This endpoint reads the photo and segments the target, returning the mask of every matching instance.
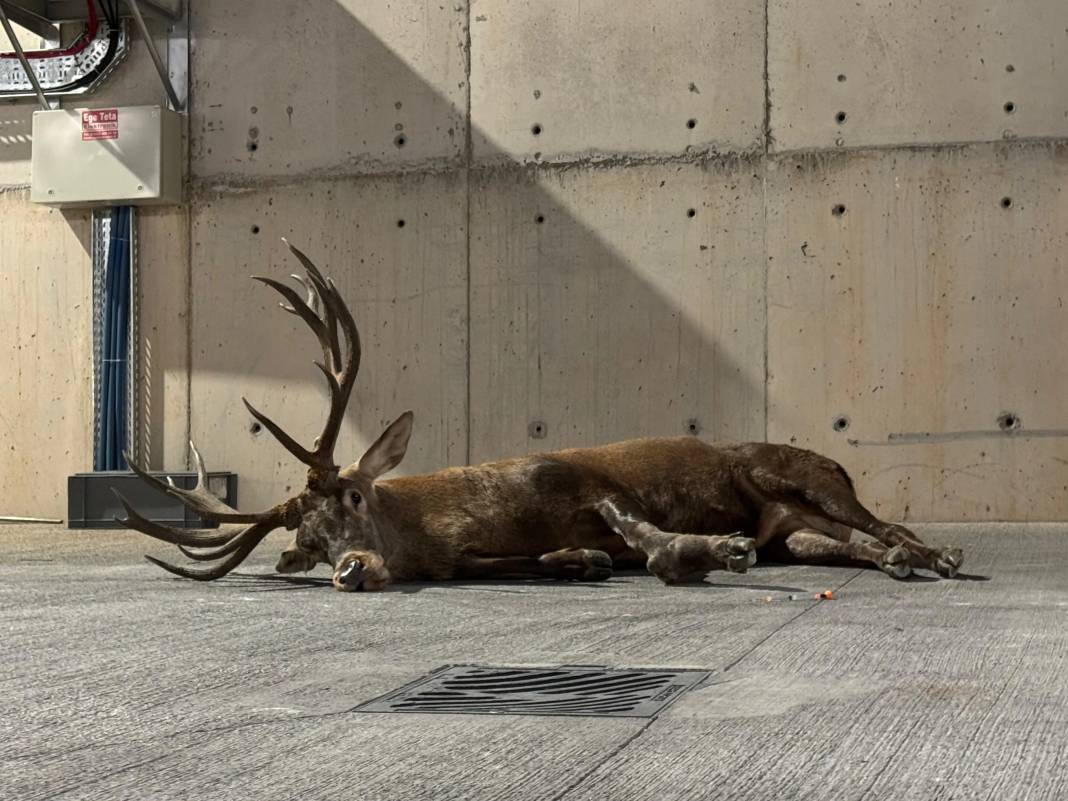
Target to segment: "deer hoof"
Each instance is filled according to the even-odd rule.
[[[362,591],[365,577],[364,565],[359,559],[353,558],[343,564],[336,572],[333,581],[335,588],[339,590],[347,592]]]
[[[897,579],[903,579],[911,575],[910,553],[906,547],[902,545],[898,545],[886,551],[883,555],[880,562],[880,566],[883,571],[889,575]]]
[[[598,581],[605,580],[611,577],[613,572],[613,563],[611,557],[603,551],[583,549],[582,556],[585,569],[581,580],[588,581]]]
[[[947,578],[952,578],[956,576],[963,563],[963,556],[961,548],[947,548],[942,551],[936,563],[936,570],[940,576]]]
[[[755,542],[752,538],[737,536],[731,538],[727,544],[728,551],[727,568],[730,572],[744,573],[757,562]]]

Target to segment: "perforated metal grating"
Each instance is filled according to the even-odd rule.
[[[449,666],[438,670],[395,691],[355,708],[355,712],[407,712],[428,713],[653,717],[689,689],[708,676],[708,672],[691,670],[621,669],[574,666],[542,668],[467,666]]]

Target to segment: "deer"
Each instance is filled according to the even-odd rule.
[[[283,239],[306,273],[292,276],[300,290],[267,276],[252,277],[282,295],[281,308],[303,320],[321,345],[322,360],[314,362],[327,381],[330,399],[326,422],[309,451],[242,397],[250,414],[308,469],[303,491],[263,512],[239,512],[208,491],[207,469],[194,443],[189,446],[199,479],[191,491],[153,476],[124,453],[131,469],[143,480],[176,499],[219,529],[200,531],[174,528],[146,519],[120,494],[126,527],[174,545],[191,561],[214,563],[203,568],[174,565],[146,555],[147,560],[179,577],[205,581],[221,578],[236,568],[271,531],[280,528],[297,532],[275,565],[277,573],[307,572],[323,562],[333,568],[332,584],[338,591],[381,591],[394,582],[494,579],[607,580],[616,568],[644,568],[666,584],[697,580],[718,569],[743,574],[760,559],[807,564],[838,564],[877,568],[896,579],[905,579],[917,568],[952,579],[964,563],[961,548],[928,546],[907,527],[878,520],[858,499],[851,478],[841,464],[809,450],[773,443],[711,444],[692,436],[635,439],[611,444],[534,454],[472,466],[452,466],[429,474],[383,478],[402,462],[413,430],[413,412],[406,411],[390,424],[357,462],[341,468],[333,454],[361,361],[360,336],[352,314],[337,288],[304,253]],[[854,531],[869,535],[867,540],[853,539]]]

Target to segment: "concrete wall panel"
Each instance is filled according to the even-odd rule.
[[[475,158],[480,161],[570,160],[591,155],[664,155],[711,149],[736,152],[761,147],[763,133],[764,3],[751,0],[725,0],[712,4],[658,0],[636,4],[602,0],[573,3],[514,3],[497,0],[473,0],[471,11],[471,105]]]
[[[472,187],[471,288],[471,445],[473,461],[648,435],[683,435],[692,423],[704,438],[762,439],[764,430],[762,167],[737,159],[716,168],[693,165],[636,167],[626,170],[579,169],[544,173],[489,173]]]
[[[304,468],[264,431],[253,433],[242,395],[309,447],[320,431],[328,410],[326,386],[311,360],[322,358],[314,337],[299,319],[279,310],[275,291],[249,280],[250,273],[285,278],[300,266],[278,239],[284,235],[301,248],[336,282],[353,311],[363,339],[363,363],[336,454],[345,463],[356,460],[391,420],[408,408],[416,412],[416,425],[409,451],[399,472],[420,472],[463,462],[466,454],[466,339],[465,182],[461,174],[438,178],[423,175],[389,179],[349,179],[198,199],[193,219],[192,433],[210,467],[240,472],[242,508],[271,505],[303,486]]]
[[[140,337],[139,353],[141,376],[139,417],[141,452],[143,461],[156,469],[183,469],[187,466],[189,369],[188,349],[189,319],[189,217],[186,208],[141,208],[139,212],[139,254],[141,298]]]
[[[5,309],[0,319],[0,515],[66,517],[66,478],[70,473],[92,469],[92,279],[88,254],[89,214],[84,212],[61,212],[29,204],[27,191],[0,192],[0,293]]]
[[[1060,0],[1020,0],[1016,2],[978,3],[968,0],[841,3],[818,0],[771,0],[769,4],[768,68],[770,81],[771,133],[774,149],[781,151],[894,144],[985,141],[1027,137],[1068,136],[1068,57],[1068,4]]]
[[[768,193],[769,438],[815,449],[840,460],[856,478],[861,497],[886,517],[926,520],[1064,520],[1068,478],[1068,378],[1061,349],[1068,338],[1068,151],[1062,146],[985,146],[973,148],[792,158],[773,162]],[[997,420],[1008,412],[1021,422],[1012,436],[1001,432]],[[834,431],[833,421],[841,415],[850,421],[846,431]]]
[[[295,4],[286,0],[262,0],[252,14],[243,3],[202,2],[193,4],[193,173],[198,176],[227,176],[232,179],[317,172],[375,172],[458,160],[465,151],[467,6],[463,3],[366,3],[353,0],[312,0]]]

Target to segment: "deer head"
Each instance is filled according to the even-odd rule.
[[[380,476],[397,466],[405,454],[412,427],[412,412],[406,412],[393,422],[358,462],[343,469],[335,462],[334,451],[361,359],[360,339],[353,317],[332,281],[324,277],[306,255],[282,239],[305,268],[306,277],[292,276],[304,291],[304,297],[290,286],[266,277],[252,277],[277,291],[289,303],[279,303],[283,309],[302,318],[320,342],[324,359],[314,362],[326,378],[330,393],[330,408],[326,424],[308,451],[270,419],[242,398],[248,410],[287,450],[308,467],[306,486],[301,493],[261,513],[241,513],[208,492],[206,467],[193,442],[189,443],[199,478],[195,489],[184,490],[150,475],[124,454],[131,469],[147,482],[182,502],[204,519],[225,525],[219,533],[192,532],[147,521],[119,494],[127,516],[122,525],[177,546],[191,560],[216,562],[205,570],[175,566],[146,555],[146,559],[178,576],[207,581],[222,577],[238,566],[271,531],[279,527],[298,531],[293,542],[283,553],[276,568],[281,572],[312,569],[319,561],[334,566],[334,586],[344,591],[382,589],[390,580],[385,560],[389,552],[392,533],[380,512],[374,483]]]

